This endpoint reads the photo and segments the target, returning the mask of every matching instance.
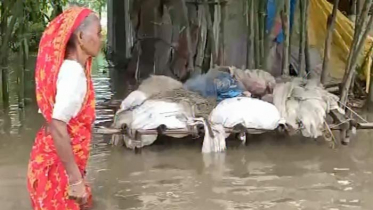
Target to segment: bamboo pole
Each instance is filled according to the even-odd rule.
[[[185,30],[187,40],[188,54],[188,70],[189,72],[193,72],[194,70],[194,61],[193,56],[194,58],[192,47],[192,41],[191,37],[190,26],[188,16],[188,11],[185,0],[181,0],[182,2],[183,14],[186,26],[186,32]]]
[[[215,64],[218,58],[218,53],[216,48],[215,47],[215,40],[213,30],[213,26],[211,16],[210,7],[207,0],[204,1],[205,15],[207,24],[208,34],[208,41],[207,41],[209,44],[212,56],[212,58],[210,59],[213,64]]]
[[[356,48],[360,40],[361,32],[366,21],[367,16],[369,11],[369,8],[371,8],[372,0],[365,0],[364,7],[363,5],[362,11],[357,14],[355,28],[354,33],[353,40],[350,47],[350,52],[348,56],[346,68],[343,79],[343,83],[346,83],[348,76],[349,72],[351,69],[351,67],[352,57],[356,50]]]
[[[221,16],[222,16],[221,12],[221,8],[219,2],[219,0],[213,0],[214,4],[212,5],[213,9],[213,12],[211,12],[212,17],[213,15],[212,28],[212,34],[214,38],[213,41],[214,48],[216,52],[216,58],[214,63],[212,63],[212,65],[216,65],[216,64],[220,65],[222,57],[221,55],[222,53],[222,48],[221,41],[222,43],[221,30]]]
[[[287,75],[289,75],[289,47],[290,33],[290,29],[289,25],[290,21],[290,1],[292,0],[286,0],[285,2],[285,6],[282,15],[282,21],[284,36],[285,40],[284,41],[283,53],[282,74]]]
[[[266,26],[265,22],[266,16],[266,12],[267,0],[261,0],[259,4],[259,8],[258,12],[259,18],[259,31],[260,39],[259,37],[260,44],[259,42],[260,50],[260,62],[261,68],[263,68],[265,61],[265,38]]]
[[[367,37],[373,25],[373,15],[371,15],[368,22],[367,26],[365,29],[364,33],[360,39],[355,51],[349,53],[353,53],[351,61],[350,69],[349,67],[348,72],[347,78],[343,85],[341,97],[341,101],[343,105],[344,104],[346,103],[348,98],[348,94],[350,90],[350,87],[353,82],[355,71],[356,66],[357,64],[357,60],[364,45]],[[364,21],[365,23],[365,19],[361,19],[360,21]]]
[[[254,7],[253,5],[252,11],[255,15],[254,16],[254,30],[255,34],[254,43],[255,54],[254,52],[255,58],[255,68],[260,68],[260,36],[259,29],[260,31],[259,21],[259,17],[258,12],[257,12],[259,7],[259,3],[254,0],[253,3]]]
[[[309,36],[308,32],[309,26],[309,0],[305,0],[305,23],[306,21],[305,28],[305,65],[307,74],[309,74],[311,70],[310,63],[309,45]]]
[[[20,108],[24,108],[25,104],[25,80],[24,82],[25,72],[27,67],[27,63],[29,55],[29,44],[27,40],[27,39],[24,38],[21,43],[22,43],[21,46],[23,46],[21,51],[20,52],[21,57],[22,55],[23,63],[23,68],[18,67],[17,81],[17,85],[18,91],[17,90],[18,98],[18,107]],[[22,33],[25,34],[26,34],[27,26],[23,26],[25,27],[22,27]],[[24,13],[22,13],[22,17],[20,17],[24,20],[25,18]],[[22,10],[24,10],[24,4],[22,4]]]
[[[369,110],[370,112],[373,107],[373,83],[372,81],[373,77],[371,73],[370,78],[371,76],[371,80],[369,88],[369,93],[366,104],[368,108],[368,112]],[[373,62],[371,65],[371,72],[373,72]]]
[[[221,63],[220,61],[219,65],[224,65],[226,60],[225,55],[225,37],[224,33],[225,29],[225,20],[227,16],[227,8],[226,4],[219,4],[218,7],[220,7],[221,14],[220,23],[220,46],[221,48],[220,53],[220,57]]]
[[[255,68],[255,50],[254,43],[255,35],[254,20],[255,22],[254,15],[254,8],[255,10],[254,4],[254,0],[249,0],[248,16],[249,18],[249,42],[248,40],[249,45],[248,64],[248,68],[251,69]]]
[[[330,57],[331,45],[333,38],[334,27],[335,25],[338,8],[339,2],[339,0],[334,0],[334,4],[332,12],[332,14],[328,16],[327,25],[327,35],[325,40],[323,66],[322,64],[321,83],[324,85],[326,82],[328,75],[328,66]]]
[[[292,13],[291,7],[292,7],[290,4],[289,9],[289,21],[288,25],[289,29],[289,48],[288,53],[289,59],[289,63],[290,65],[290,60],[292,53],[292,41],[294,38],[294,27],[292,27],[296,24],[292,24],[290,23],[294,23],[295,13],[295,11],[293,11],[293,15],[291,15]],[[299,2],[300,1],[295,1],[295,6],[294,4],[295,8]]]
[[[204,56],[202,66],[203,73],[205,73],[211,68],[212,54],[212,44],[213,44],[210,38],[206,38],[206,46],[204,52]],[[210,37],[209,33],[211,32],[207,31],[207,37]]]
[[[305,5],[306,3],[302,0],[299,1],[300,14],[301,14],[300,18],[301,24],[300,22],[300,27],[299,52],[299,56],[298,60],[299,64],[299,69],[298,76],[303,77],[306,75],[304,57],[306,37],[305,38],[306,20]]]
[[[247,50],[246,67],[250,69],[253,69],[255,64],[254,59],[254,18],[253,16],[254,14],[251,9],[252,9],[254,0],[247,0],[245,6],[246,21],[247,35]]]
[[[179,134],[194,135],[198,135],[198,130],[196,129],[175,129],[171,130],[167,129],[161,132],[157,129],[150,129],[148,130],[144,129],[140,129],[130,133],[134,133],[138,135],[157,135],[161,133],[161,134],[166,135],[175,135]],[[130,129],[107,128],[108,127],[97,127],[99,128],[94,128],[94,132],[95,134],[106,135],[128,135]],[[257,132],[261,133],[266,132],[270,132],[274,130],[257,129],[251,128],[244,128],[244,130],[243,131],[238,129],[238,130],[234,128],[225,128],[225,133],[231,134],[236,133],[246,132],[250,133]],[[205,131],[206,130],[202,129],[204,130],[200,130],[203,135]],[[364,127],[368,127],[370,125],[364,125]],[[210,134],[213,132],[209,132]]]
[[[130,59],[131,57],[131,52],[133,45],[133,39],[132,41],[133,32],[131,20],[130,13],[130,1],[126,1],[124,2],[125,8],[124,20],[125,24],[125,30],[126,48],[126,55],[125,53],[126,59]]]
[[[203,69],[202,68],[203,64],[205,57],[204,59],[205,50],[207,42],[207,27],[205,15],[205,10],[203,5],[198,5],[198,23],[200,31],[199,36],[197,48],[197,54],[195,63],[196,67],[196,71],[197,69],[201,74]]]

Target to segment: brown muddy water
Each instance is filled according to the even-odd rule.
[[[227,151],[221,154],[201,155],[201,142],[197,140],[161,140],[155,145],[145,148],[140,155],[121,147],[113,147],[107,144],[109,137],[94,135],[88,170],[88,176],[93,190],[96,210],[155,210],[159,209],[202,210],[238,210],[249,209],[294,210],[298,209],[311,210],[373,209],[373,174],[372,132],[358,132],[359,136],[351,145],[333,150],[321,140],[317,141],[297,138],[281,138],[269,135],[253,136],[248,146],[241,146],[236,142],[229,142]],[[35,134],[41,125],[42,119],[37,113],[33,90],[32,71],[27,71],[26,98],[27,106],[23,109],[19,109],[17,103],[16,85],[12,82],[10,106],[1,105],[0,115],[0,210],[24,210],[31,209],[26,186],[26,172],[29,155]],[[115,72],[103,73],[102,69],[96,68],[94,80],[97,94],[97,104],[113,98],[123,98],[131,87],[130,82]],[[113,115],[112,110],[97,110],[97,125],[109,121]]]

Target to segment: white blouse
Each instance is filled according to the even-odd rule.
[[[68,123],[72,118],[77,116],[83,105],[87,90],[87,79],[85,74],[84,69],[78,62],[71,60],[65,60],[61,66],[58,76],[57,81],[57,91],[53,111],[52,118]]]

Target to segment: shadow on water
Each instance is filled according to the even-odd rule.
[[[117,210],[122,209],[134,210],[163,209],[217,209],[228,210],[251,209],[370,209],[373,204],[371,197],[373,190],[373,163],[372,144],[369,137],[370,132],[359,132],[359,137],[349,146],[332,150],[322,141],[313,141],[309,139],[289,138],[281,138],[269,135],[254,136],[247,147],[238,146],[237,142],[228,142],[228,149],[225,153],[206,155],[201,154],[201,140],[160,140],[154,145],[144,149],[140,155],[121,147],[114,147],[107,145],[108,136],[94,135],[88,170],[88,178],[93,188],[95,199],[95,209]],[[26,172],[29,155],[35,134],[42,124],[43,120],[37,112],[33,83],[33,63],[31,62],[25,74],[26,80],[25,98],[27,103],[25,109],[19,109],[14,71],[17,66],[11,68],[10,103],[9,107],[0,106],[0,199],[1,209],[30,209],[26,185]],[[134,81],[128,80],[122,70],[108,70],[102,67],[104,63],[101,57],[95,64],[93,77],[98,105],[112,99],[122,99],[136,87]],[[106,124],[110,122],[114,114],[111,109],[98,109],[96,124]]]

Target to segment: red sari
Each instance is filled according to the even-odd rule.
[[[36,210],[77,210],[81,208],[72,200],[68,199],[68,178],[64,167],[57,154],[52,137],[44,125],[37,134],[34,145],[32,149],[28,169],[28,189],[31,199],[32,206]],[[57,76],[65,56],[66,45],[72,33],[92,11],[84,8],[74,7],[66,11],[57,17],[49,24],[42,37],[40,43],[35,72],[36,88],[36,96],[38,105],[46,122],[49,123],[52,118],[53,107],[55,102]],[[91,80],[91,60],[88,60],[85,71],[87,79],[87,93],[83,104],[79,114],[68,123],[68,132],[71,138],[71,144],[76,162],[83,176],[84,175],[89,155],[92,127],[95,117],[95,99],[92,81]],[[87,185],[87,192],[91,195],[90,189]]]

